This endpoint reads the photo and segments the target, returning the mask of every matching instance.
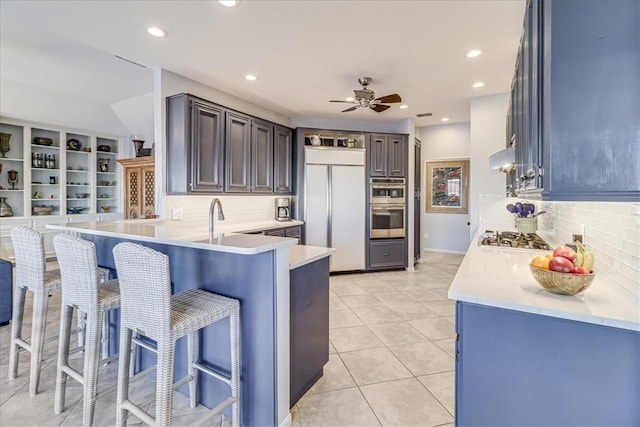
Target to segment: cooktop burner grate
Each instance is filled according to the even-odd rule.
[[[479,244],[485,246],[493,246],[528,249],[545,250],[549,250],[552,248],[540,237],[534,233],[521,233],[513,231],[505,231],[503,232],[487,230],[480,236]]]

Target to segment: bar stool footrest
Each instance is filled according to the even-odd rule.
[[[209,367],[204,365],[199,362],[193,363],[193,367],[202,372],[223,382],[227,384],[227,385],[231,385],[231,378]]]

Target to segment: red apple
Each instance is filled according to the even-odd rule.
[[[559,246],[554,249],[553,254],[554,257],[563,257],[574,263],[578,256],[576,252],[571,248],[567,246]]]
[[[573,273],[578,274],[590,274],[590,273],[585,267],[579,266],[574,268]]]
[[[557,256],[552,258],[549,262],[549,269],[553,271],[567,273],[574,271],[574,266],[572,262],[568,259],[561,256]]]

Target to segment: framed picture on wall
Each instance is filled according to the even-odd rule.
[[[469,160],[448,160],[446,161],[426,162],[426,195],[425,200],[426,212],[433,213],[443,213],[464,214],[468,214],[468,190]]]

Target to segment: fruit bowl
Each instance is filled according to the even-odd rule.
[[[530,265],[529,265],[531,272],[538,283],[547,290],[554,293],[566,295],[574,295],[587,289],[591,284],[595,277],[595,273],[587,274],[583,274],[565,273],[548,270]]]

